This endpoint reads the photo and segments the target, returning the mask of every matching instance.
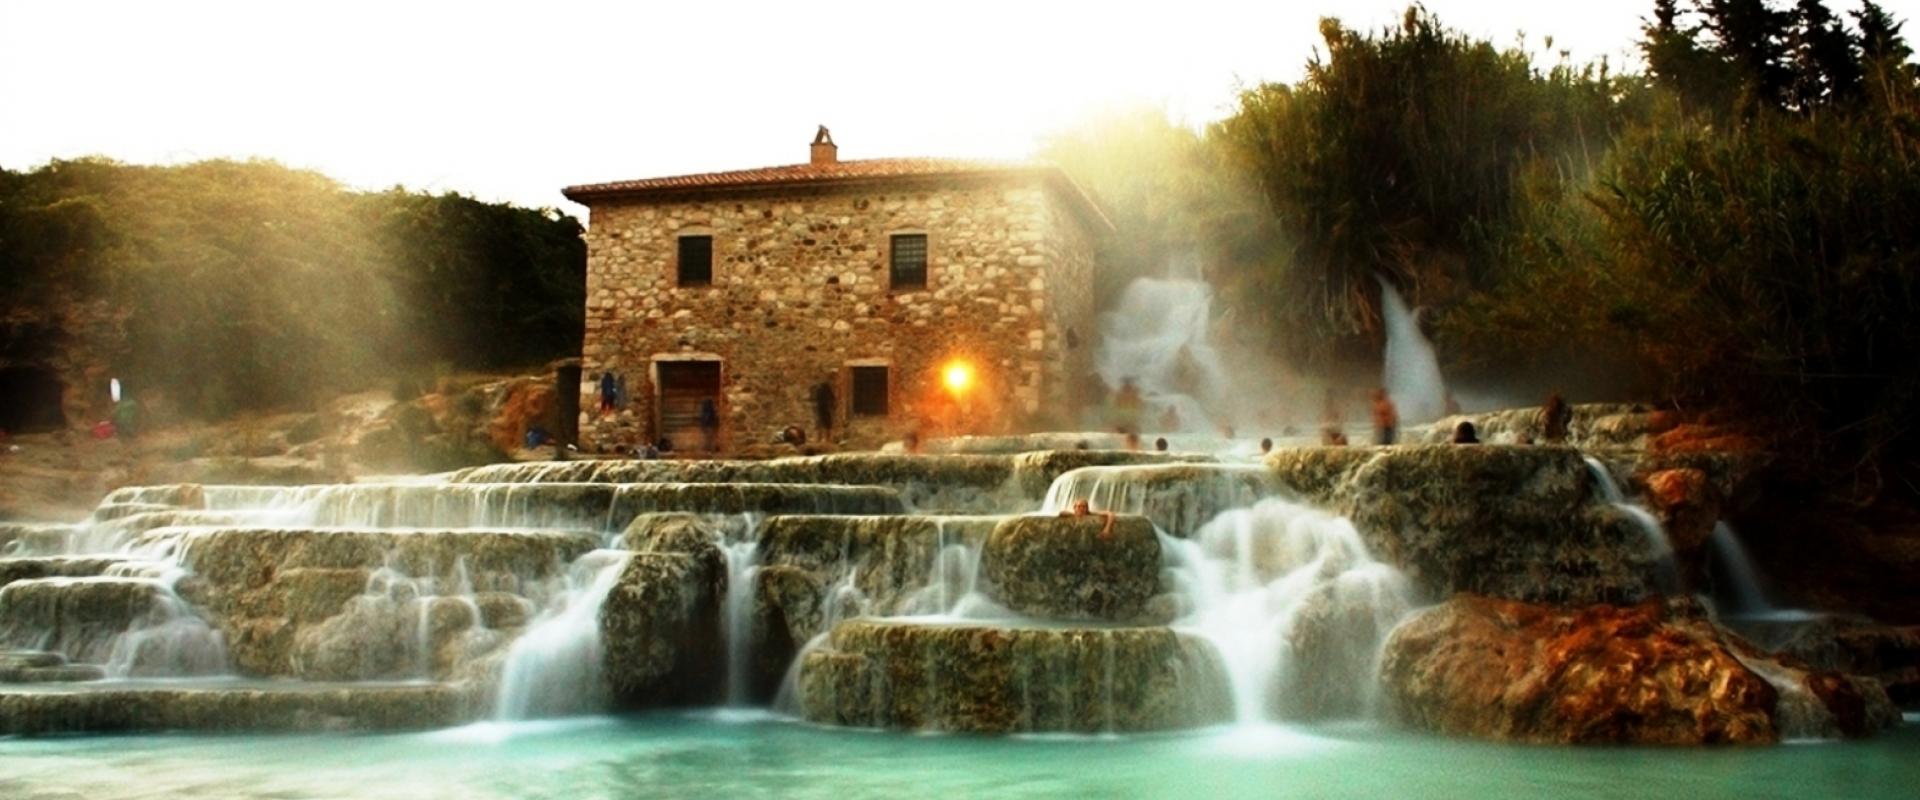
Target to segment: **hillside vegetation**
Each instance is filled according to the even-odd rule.
[[[103,300],[124,340],[107,367],[147,396],[163,396],[181,414],[212,418],[247,409],[307,406],[338,392],[403,383],[434,369],[485,370],[522,366],[578,354],[582,320],[585,253],[578,221],[555,212],[396,189],[380,192],[351,191],[319,174],[261,161],[211,161],[164,168],[89,159],[54,162],[27,172],[0,170],[0,314],[34,319]],[[34,336],[10,336],[8,358],[32,360],[71,332],[39,325]]]
[[[1618,392],[1739,419],[1868,497],[1889,486],[1920,496],[1913,412],[1920,391],[1920,134],[1920,78],[1899,22],[1871,1],[1843,17],[1820,0],[1656,0],[1639,43],[1644,70],[1550,59],[1457,33],[1417,5],[1395,27],[1361,32],[1330,18],[1302,81],[1246,87],[1233,114],[1197,133],[1147,111],[1057,139],[1050,152],[1109,206],[1122,229],[1104,256],[1122,274],[1150,274],[1187,253],[1205,264],[1239,330],[1296,364],[1322,366],[1378,357],[1381,279],[1422,305],[1448,371],[1467,380],[1621,367]]]

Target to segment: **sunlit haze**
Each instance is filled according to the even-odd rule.
[[[176,163],[215,157],[263,157],[324,172],[357,188],[404,186],[570,209],[557,190],[566,184],[798,162],[815,124],[831,125],[845,159],[913,155],[1021,157],[1047,134],[1104,108],[1148,104],[1196,126],[1225,113],[1237,84],[1297,79],[1318,40],[1317,19],[1328,14],[1369,30],[1397,21],[1405,0],[1296,3],[1200,1],[1133,5],[979,1],[944,5],[820,2],[807,3],[143,2],[6,2],[0,21],[0,165],[21,170],[55,159],[98,154],[135,163]],[[1532,0],[1429,0],[1427,6],[1449,25],[1507,44],[1526,31],[1529,49],[1545,52],[1544,36],[1577,58],[1627,59],[1649,2],[1542,3]],[[1888,2],[1891,11],[1913,17],[1912,2]]]

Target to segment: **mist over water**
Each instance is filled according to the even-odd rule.
[[[1161,432],[1197,431],[1214,432],[1219,425],[1232,424],[1231,410],[1222,406],[1230,399],[1231,386],[1223,360],[1211,341],[1212,288],[1194,277],[1140,278],[1128,287],[1116,308],[1100,317],[1102,335],[1096,370],[1110,392],[1117,392],[1129,379],[1139,390],[1145,402],[1143,426]],[[1162,420],[1175,421],[1170,427]]]

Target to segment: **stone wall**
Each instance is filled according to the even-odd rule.
[[[732,451],[765,442],[788,424],[814,429],[811,387],[831,379],[839,406],[835,425],[846,423],[852,391],[848,364],[887,364],[890,370],[889,416],[853,419],[840,434],[848,446],[872,446],[920,427],[928,433],[1001,431],[1041,415],[1072,414],[1091,342],[1092,239],[1084,220],[1038,176],[977,176],[835,188],[801,187],[665,200],[595,202],[589,233],[582,434],[585,446],[627,445],[655,437],[653,363],[665,359],[721,359],[721,447]],[[893,291],[888,284],[890,235],[921,232],[928,236],[928,284],[925,290]],[[713,236],[713,285],[683,288],[676,283],[677,240],[682,235]],[[939,383],[939,369],[955,357],[973,364],[977,382],[964,404],[953,404]],[[606,371],[625,376],[629,403],[616,415],[599,415],[597,378]]]

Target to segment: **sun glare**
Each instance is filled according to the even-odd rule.
[[[948,363],[943,369],[943,383],[950,392],[956,395],[965,394],[972,386],[974,379],[974,372],[971,365],[963,361],[954,361]]]

